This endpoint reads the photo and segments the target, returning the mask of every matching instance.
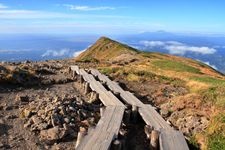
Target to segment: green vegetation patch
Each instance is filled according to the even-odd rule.
[[[104,74],[109,75],[113,73],[116,73],[119,69],[119,67],[102,67],[98,69],[100,70],[100,72]]]
[[[184,63],[175,61],[167,60],[157,60],[159,61],[154,61],[153,64],[157,67],[158,67],[162,69],[170,70],[180,72],[188,72],[192,73],[201,74],[200,70],[194,67],[188,65]]]
[[[98,60],[92,57],[89,57],[87,56],[83,58],[79,61],[82,62],[89,63],[90,62],[94,62],[92,63],[96,62],[94,63],[100,62]]]
[[[208,89],[201,92],[202,98],[203,96],[203,101],[205,102],[209,102],[216,105],[217,106],[221,107],[225,107],[225,87],[223,86],[214,86],[216,87],[211,87]]]
[[[225,148],[225,113],[220,113],[222,114],[219,114],[213,119],[208,128],[208,132],[209,131],[207,135],[207,145],[209,150],[224,150]]]
[[[190,78],[196,81],[202,82],[208,84],[215,85],[213,86],[220,85],[225,85],[225,80],[220,79],[211,77],[203,76],[201,77],[192,77]]]

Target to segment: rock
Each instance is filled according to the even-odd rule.
[[[4,120],[2,119],[0,119],[0,124],[4,124]]]
[[[60,120],[60,116],[56,114],[52,114],[51,117],[51,122],[53,126],[61,125],[62,121]]]
[[[17,95],[16,97],[16,101],[23,102],[29,102],[29,98],[26,94],[26,96]]]
[[[45,114],[45,110],[40,109],[37,113],[38,116],[40,117]]]
[[[74,112],[77,110],[73,107],[71,106],[70,105],[69,110],[70,110]]]
[[[4,117],[7,119],[12,119],[19,118],[15,115],[8,115]]]
[[[5,105],[4,110],[12,110],[13,108],[13,106],[6,106]]]
[[[38,116],[34,116],[30,119],[32,119],[33,123],[37,125],[41,123],[42,123],[42,122],[41,118],[37,117]]]
[[[1,149],[4,148],[4,144],[2,143],[0,143],[0,147]]]
[[[25,108],[22,113],[23,113],[23,117],[24,117],[28,118],[32,116],[32,114],[31,110],[30,110],[26,108]]]
[[[31,118],[27,121],[28,122],[24,124],[24,128],[30,127],[33,123],[33,120]]]
[[[40,133],[41,140],[48,142],[53,143],[58,140],[62,139],[67,133],[66,134],[66,129],[62,128],[60,128],[57,126],[54,127],[47,130],[42,130]]]
[[[38,125],[38,129],[43,130],[48,128],[48,124],[46,123],[42,123]]]
[[[64,118],[64,122],[69,124],[70,122],[71,121],[67,118]]]
[[[169,117],[170,113],[167,109],[162,109],[161,108],[160,113],[163,118],[165,118]]]

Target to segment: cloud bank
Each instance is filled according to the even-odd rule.
[[[217,70],[218,68],[214,65],[210,64],[210,62],[202,62],[213,68]]]
[[[104,6],[95,7],[87,6],[72,5],[70,4],[64,4],[65,7],[67,7],[72,10],[85,11],[92,11],[107,10],[114,10],[115,8],[114,7]]]
[[[73,55],[73,57],[76,57],[86,50],[86,49],[83,50],[74,52]]]
[[[44,57],[47,57],[51,56],[56,57],[60,57],[69,55],[70,51],[69,49],[63,49],[58,51],[54,50],[48,50],[40,56]]]
[[[180,42],[174,41],[140,41],[140,45],[141,44],[147,48],[161,48],[165,50],[168,50],[170,54],[184,55],[185,54],[188,52],[190,52],[202,54],[214,54],[217,50],[214,48],[212,48],[204,46],[200,47],[196,46],[191,46]]]

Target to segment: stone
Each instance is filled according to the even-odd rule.
[[[35,116],[34,116],[30,119],[32,119],[33,123],[37,125],[41,123],[42,123],[42,121],[39,117]]]
[[[30,110],[26,108],[26,109],[23,110],[23,113],[24,117],[28,118],[31,117],[32,113],[31,110]]]
[[[59,115],[55,114],[52,114],[51,117],[51,122],[53,126],[56,126],[61,124],[61,121]]]
[[[4,117],[7,119],[12,119],[19,118],[15,115],[8,115]]]
[[[16,101],[25,102],[29,102],[29,98],[26,94],[26,96],[16,95]]]
[[[28,122],[24,124],[24,128],[30,127],[33,123],[33,120],[31,118],[27,121]]]
[[[70,120],[68,118],[64,118],[64,122],[66,123],[70,123]]]
[[[2,119],[0,119],[0,124],[4,124],[4,120]]]
[[[165,118],[169,117],[170,114],[168,110],[166,109],[162,109],[161,108],[160,113],[163,118]]]
[[[4,110],[12,110],[13,108],[13,106],[6,106],[5,105]]]
[[[42,130],[40,133],[41,140],[48,142],[54,142],[63,138],[67,133],[66,134],[66,129],[62,128],[60,128],[57,126],[54,127],[47,130]]]
[[[41,111],[40,109],[37,113],[37,115],[40,117],[45,114],[45,111],[41,109]]]
[[[73,107],[71,106],[70,105],[69,110],[70,110],[74,112],[77,110]]]

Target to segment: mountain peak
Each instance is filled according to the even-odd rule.
[[[120,43],[107,37],[103,37],[105,36],[101,37],[90,47],[84,52],[75,58],[76,61],[90,62],[108,61],[112,61],[118,58],[118,57],[125,56],[130,59],[132,57],[139,52],[135,49],[125,44]]]

